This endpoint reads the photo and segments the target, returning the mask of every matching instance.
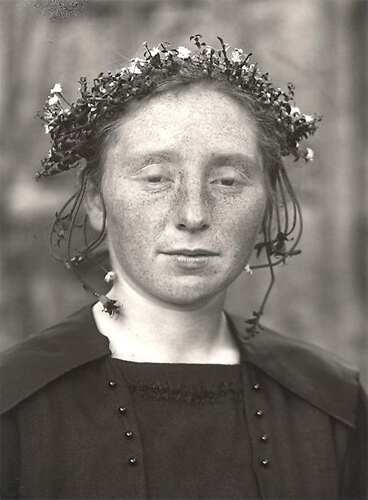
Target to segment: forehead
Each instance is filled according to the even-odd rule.
[[[121,119],[116,130],[114,145],[111,149],[116,154],[127,152],[131,155],[150,153],[154,149],[166,149],[173,150],[181,154],[209,155],[218,153],[223,154],[243,153],[256,158],[258,154],[255,128],[245,108],[233,98],[213,89],[200,86],[192,86],[188,88],[165,92],[138,103]]]

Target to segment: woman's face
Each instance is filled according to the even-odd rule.
[[[193,86],[179,92],[164,93],[141,103],[122,120],[116,132],[116,139],[107,147],[102,184],[102,192],[106,207],[108,240],[113,266],[120,280],[126,281],[138,292],[152,299],[183,306],[194,306],[208,301],[223,291],[240,274],[250,255],[262,222],[266,200],[265,182],[254,129],[243,107],[232,99],[208,88]]]

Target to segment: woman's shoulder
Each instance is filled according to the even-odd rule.
[[[242,347],[244,359],[261,370],[269,377],[293,393],[303,398],[327,413],[349,425],[354,426],[360,389],[359,372],[356,368],[337,356],[316,345],[278,333],[268,328],[263,328],[261,332],[252,338],[244,334],[245,328],[244,319],[235,315],[229,315],[229,319],[237,334]]]
[[[250,338],[245,335],[245,319],[234,315],[227,315],[239,340],[244,359],[262,371],[266,376],[285,387],[291,393],[303,398],[318,408],[353,427],[354,425],[360,384],[358,371],[340,359],[317,346],[288,337],[265,328],[257,336]],[[1,354],[1,383],[2,387],[1,412],[6,412],[31,395],[62,375],[82,365],[110,354],[108,340],[97,331],[90,305],[75,313],[62,322],[36,335],[31,337]]]
[[[105,337],[99,334],[96,328],[91,310],[91,306],[87,306],[73,314],[61,322],[45,330],[30,337],[1,353],[0,358],[1,401],[0,412],[4,413],[52,381],[73,369],[103,356],[109,354],[108,341]]]

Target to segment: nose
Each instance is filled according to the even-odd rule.
[[[193,180],[187,182],[180,188],[176,202],[175,211],[176,226],[178,229],[193,232],[203,230],[209,227],[210,223],[210,212],[208,198],[207,200],[205,187],[200,180]]]

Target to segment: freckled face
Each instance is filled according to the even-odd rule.
[[[172,304],[189,306],[208,301],[225,290],[241,272],[250,255],[262,221],[266,200],[263,173],[254,130],[243,106],[214,90],[201,87],[191,87],[178,93],[167,92],[142,103],[123,118],[117,132],[116,141],[108,147],[104,169],[102,191],[106,207],[108,240],[114,269],[120,280],[129,282],[139,293]]]

